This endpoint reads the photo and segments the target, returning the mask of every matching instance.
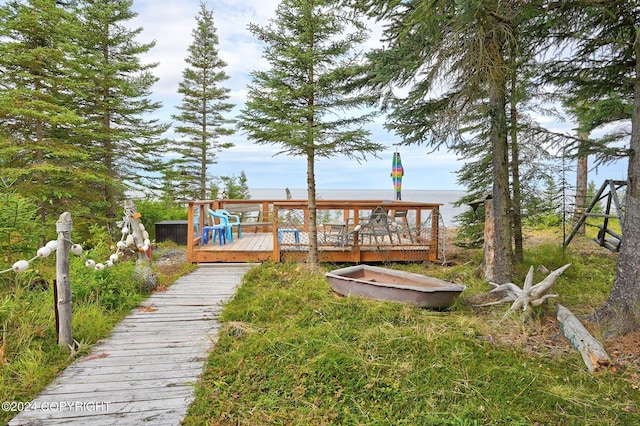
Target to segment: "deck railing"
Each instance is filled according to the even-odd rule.
[[[413,250],[423,249],[425,254],[417,260],[436,260],[438,251],[439,221],[439,209],[442,204],[381,200],[316,200],[317,246],[322,253],[321,260],[355,262],[366,261],[361,252]],[[208,210],[224,209],[239,216],[244,233],[251,232],[270,233],[273,241],[271,260],[275,261],[303,259],[309,247],[309,212],[307,200],[214,200],[196,201],[189,203],[188,240],[189,259],[193,262],[198,262],[197,252],[200,248],[201,230],[211,224]],[[373,228],[371,217],[376,210],[383,210],[388,221],[387,236]],[[369,254],[368,258],[374,261],[379,258]]]

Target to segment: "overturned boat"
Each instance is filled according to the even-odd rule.
[[[424,308],[446,308],[451,306],[462,291],[466,289],[466,286],[432,277],[413,273],[395,270],[363,264],[339,269],[328,272],[325,275],[334,291],[343,295],[355,295],[378,300],[384,300],[405,303]]]

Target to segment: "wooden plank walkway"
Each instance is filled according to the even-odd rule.
[[[10,421],[9,425],[130,425],[144,423],[159,425],[179,425],[186,414],[188,406],[194,399],[194,384],[203,370],[208,354],[217,339],[218,319],[224,303],[233,296],[243,276],[253,266],[249,264],[226,264],[222,265],[202,265],[195,271],[179,279],[165,292],[154,293],[114,328],[110,338],[95,346],[89,355],[76,361],[68,367],[31,403],[30,408],[20,413]]]

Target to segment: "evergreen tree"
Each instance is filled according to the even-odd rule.
[[[131,10],[133,0],[80,0],[76,10],[83,26],[79,43],[82,60],[77,64],[78,78],[83,84],[82,95],[77,101],[86,123],[78,132],[75,143],[88,154],[90,163],[104,178],[90,187],[91,193],[98,194],[102,207],[93,214],[103,213],[112,222],[116,218],[127,187],[138,190],[157,187],[156,180],[160,181],[163,167],[161,156],[165,150],[165,142],[159,138],[168,126],[146,116],[161,107],[161,103],[152,101],[149,97],[152,85],[158,80],[151,71],[157,64],[142,64],[140,56],[154,47],[155,43],[138,43],[135,39],[142,32],[142,28],[130,29],[126,24],[138,15]]]
[[[497,282],[510,282],[512,273],[513,208],[510,178],[519,183],[517,139],[507,133],[519,123],[517,115],[512,113],[510,122],[507,107],[509,99],[517,103],[520,99],[517,72],[534,58],[533,46],[523,42],[518,38],[523,32],[520,28],[535,9],[526,2],[486,0],[450,0],[431,2],[416,0],[400,1],[390,0],[350,0],[351,4],[369,13],[371,17],[387,23],[383,38],[385,45],[370,54],[370,66],[362,82],[377,91],[380,99],[391,111],[388,126],[409,143],[425,143],[435,147],[445,145],[465,153],[468,145],[461,136],[465,132],[476,139],[472,148],[482,160],[490,160],[494,227],[494,254],[489,278]],[[402,98],[394,96],[393,88],[403,85],[411,90]],[[520,198],[519,187],[515,187],[514,198],[518,204]]]
[[[636,0],[570,0],[553,4],[548,9],[548,19],[542,24],[553,29],[554,40],[562,47],[571,47],[571,57],[549,63],[546,77],[562,84],[564,92],[573,94],[574,99],[593,105],[593,100],[623,99],[614,101],[615,111],[630,111],[623,106],[633,104],[631,110],[631,131],[628,150],[613,149],[628,153],[629,159],[625,219],[622,225],[623,240],[621,244],[616,274],[611,292],[605,304],[593,315],[593,319],[606,326],[605,334],[623,334],[640,327],[640,258],[637,254],[640,250],[640,154],[640,50],[640,14]],[[597,121],[602,114],[593,114]],[[599,147],[600,152],[605,151],[604,147]]]
[[[54,0],[38,0],[18,1],[9,1],[0,7],[0,165],[2,177],[14,183],[13,189],[22,195],[36,201],[42,223],[49,216],[52,220],[57,219],[59,211],[70,210],[77,216],[86,213],[82,204],[92,198],[83,188],[99,180],[101,176],[88,166],[85,153],[72,144],[70,135],[75,128],[82,125],[83,120],[71,101],[79,89],[74,74],[74,60],[78,56],[72,41],[78,30],[78,25],[73,15]]]
[[[250,29],[266,46],[263,55],[272,67],[266,71],[254,71],[245,110],[242,111],[241,126],[255,143],[280,145],[282,154],[306,157],[309,219],[309,264],[318,262],[317,242],[315,165],[318,158],[344,154],[351,157],[362,158],[367,154],[373,154],[382,149],[382,145],[368,141],[368,132],[361,126],[370,119],[370,114],[358,113],[357,109],[371,102],[371,97],[349,92],[357,63],[354,49],[367,38],[362,23],[333,0],[282,0],[276,11],[276,18],[267,26],[250,25]]]
[[[246,174],[243,169],[238,176],[224,176],[220,177],[220,179],[224,185],[223,189],[226,193],[229,199],[250,199],[249,187],[248,187]]]
[[[223,115],[233,109],[233,104],[228,103],[230,89],[220,86],[228,78],[223,69],[227,64],[219,58],[217,35],[212,11],[207,9],[205,3],[201,3],[199,12],[196,18],[196,26],[192,33],[193,41],[189,48],[189,56],[185,59],[189,66],[183,72],[183,79],[180,84],[178,92],[183,95],[182,103],[178,108],[181,113],[171,116],[180,123],[174,128],[177,134],[185,137],[176,144],[176,151],[181,157],[175,162],[182,189],[178,197],[184,199],[207,199],[210,183],[208,167],[216,163],[216,152],[234,146],[230,142],[220,142],[221,137],[228,136],[235,132],[226,126],[234,122]]]

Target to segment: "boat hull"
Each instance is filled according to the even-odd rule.
[[[413,273],[366,265],[358,265],[331,271],[325,274],[326,277],[334,291],[343,295],[355,295],[377,300],[392,301],[409,304],[423,308],[446,308],[451,306],[462,291],[466,289],[466,286],[432,277]]]

